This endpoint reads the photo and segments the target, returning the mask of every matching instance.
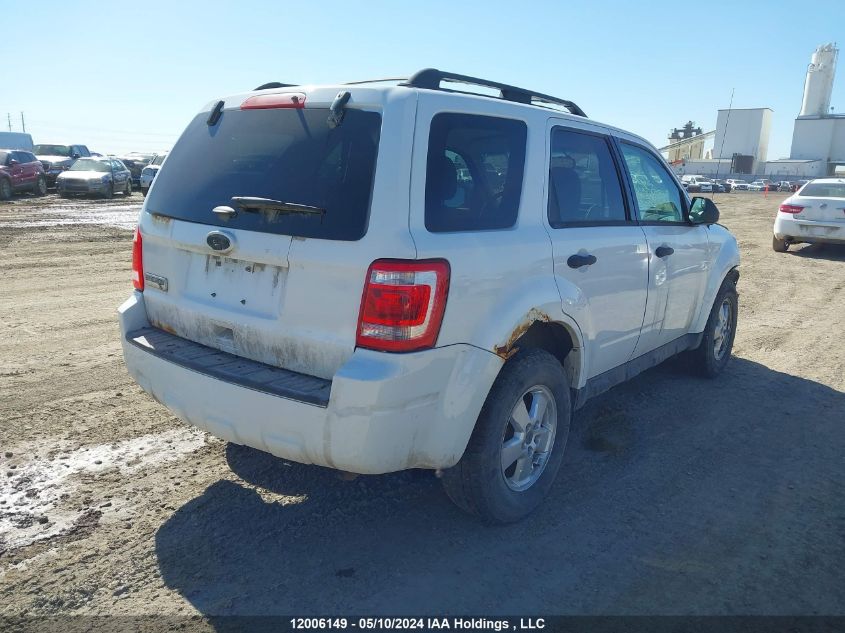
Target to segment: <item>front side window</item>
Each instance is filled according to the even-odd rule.
[[[425,196],[425,226],[431,232],[441,232],[501,229],[515,225],[521,195],[526,148],[527,128],[523,121],[476,115],[441,113],[432,119],[429,139]]]
[[[667,171],[656,157],[646,150],[623,142],[621,146],[623,156],[631,178],[639,213],[639,217],[642,222],[671,222],[684,223],[683,204],[680,191]]]
[[[559,127],[553,129],[551,143],[551,159],[549,173],[548,218],[551,226],[558,227],[569,225],[618,222],[626,222],[626,211],[618,172],[607,141],[604,137]]]

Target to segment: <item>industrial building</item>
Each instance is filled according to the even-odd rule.
[[[845,172],[845,114],[834,114],[830,107],[838,50],[834,44],[827,44],[817,48],[813,54],[806,75],[801,111],[795,121],[789,159],[767,160],[769,139],[773,111],[769,108],[731,109],[718,110],[715,131],[694,135],[670,137],[670,144],[660,149],[679,174],[699,174],[704,176],[725,178],[758,175],[769,177],[773,180],[805,179],[821,177]],[[704,142],[710,137],[714,138],[712,149],[705,149]]]

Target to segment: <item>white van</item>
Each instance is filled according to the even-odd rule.
[[[33,141],[31,135],[27,133],[7,132],[0,132],[0,149],[23,150],[29,152],[34,152],[34,147]]]

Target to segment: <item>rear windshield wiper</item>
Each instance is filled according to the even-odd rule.
[[[230,198],[233,202],[245,211],[272,211],[293,214],[316,215],[322,217],[325,213],[325,209],[320,207],[298,203],[286,202],[272,199],[257,197],[246,197],[240,196]]]

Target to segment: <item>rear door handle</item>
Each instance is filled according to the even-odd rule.
[[[587,254],[587,255],[576,254],[571,256],[567,259],[567,264],[570,268],[577,269],[584,266],[589,266],[597,262],[597,258],[595,256]]]
[[[655,251],[655,255],[659,258],[666,257],[674,253],[674,249],[668,246],[659,246]]]

